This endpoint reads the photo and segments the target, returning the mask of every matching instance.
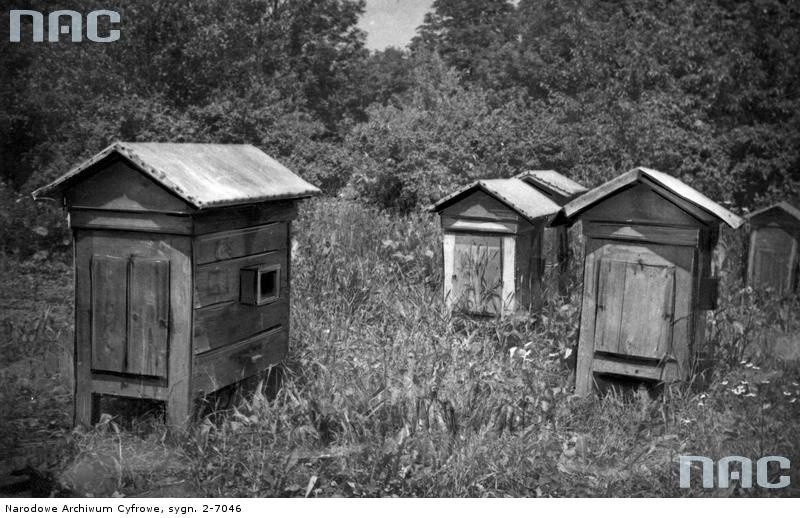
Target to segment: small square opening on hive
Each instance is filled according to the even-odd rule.
[[[279,298],[280,274],[280,265],[275,264],[271,265],[261,265],[248,267],[241,270],[240,283],[240,301],[245,304],[260,306],[274,301]]]

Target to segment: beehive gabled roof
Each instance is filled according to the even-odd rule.
[[[488,194],[518,213],[530,222],[543,218],[548,218],[557,214],[561,207],[544,194],[521,179],[515,178],[499,179],[479,180],[443,198],[428,208],[430,211],[441,212],[445,208],[479,190]]]
[[[688,202],[733,228],[738,228],[743,222],[742,218],[733,213],[683,182],[667,174],[646,167],[638,167],[619,176],[593,189],[565,205],[562,212],[566,218],[571,220],[584,211],[617,192],[639,181],[643,178],[667,190],[676,196]]]
[[[261,150],[251,145],[187,143],[141,143],[117,142],[51,183],[33,192],[34,198],[56,197],[84,177],[97,171],[116,157],[121,157],[129,162],[138,170],[175,195],[198,209],[255,203],[261,201],[302,198],[319,194],[319,189],[304,180]]]
[[[755,219],[770,212],[777,211],[783,212],[800,223],[800,210],[787,202],[783,201],[755,211],[747,215],[747,219]]]
[[[586,187],[561,174],[554,170],[530,170],[519,174],[515,177],[523,180],[532,185],[548,192],[554,193],[566,199],[571,199],[579,195],[588,191]]]

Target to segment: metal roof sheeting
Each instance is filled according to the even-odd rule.
[[[515,177],[532,184],[554,192],[566,198],[571,198],[586,192],[588,189],[582,185],[559,173],[553,170],[532,170],[521,173]]]
[[[261,150],[251,145],[184,143],[139,143],[117,142],[50,184],[34,191],[33,198],[52,197],[61,194],[82,176],[94,170],[93,166],[115,154],[122,156],[133,164],[138,169],[168,190],[198,209],[246,204],[272,200],[303,198],[319,194],[320,190],[304,180]]]
[[[501,179],[479,180],[460,190],[440,200],[428,209],[432,211],[440,212],[448,206],[476,191],[481,190],[508,206],[531,222],[541,218],[547,218],[556,215],[561,207],[544,194],[521,179],[515,178]]]
[[[638,167],[611,180],[595,188],[565,205],[563,211],[567,218],[572,219],[585,210],[620,190],[644,178],[682,198],[735,229],[742,225],[743,219],[681,181],[667,174],[651,169],[643,167]]]

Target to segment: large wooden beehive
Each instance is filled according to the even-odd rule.
[[[740,218],[682,182],[666,174],[646,168],[636,168],[573,200],[564,207],[563,214],[569,220],[582,219],[585,239],[584,281],[576,378],[576,394],[583,395],[593,391],[595,374],[651,381],[670,381],[685,379],[689,375],[696,346],[703,341],[704,329],[702,311],[713,308],[716,298],[716,282],[711,277],[711,255],[718,238],[720,221],[736,229],[743,222]]]
[[[75,423],[89,423],[97,419],[101,394],[166,401],[168,423],[182,426],[190,416],[195,398],[253,375],[281,360],[287,351],[289,324],[289,254],[290,222],[296,216],[296,201],[320,191],[253,146],[234,145],[147,143],[116,143],[54,182],[36,191],[33,197],[62,199],[74,234],[75,265]]]

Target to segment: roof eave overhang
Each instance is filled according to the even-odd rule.
[[[479,181],[476,181],[460,190],[441,199],[435,203],[425,208],[429,212],[433,212],[440,213],[451,205],[461,200],[479,190],[497,200],[516,212],[524,219],[532,224],[536,224],[538,221],[545,220],[546,224],[550,225],[559,213],[560,209],[555,209],[552,213],[534,216],[525,213],[503,197],[496,193],[490,190]]]
[[[321,194],[320,190],[316,188],[291,194],[241,199],[221,200],[213,202],[204,202],[185,193],[181,187],[167,180],[167,174],[150,166],[129,150],[120,142],[116,142],[79,165],[49,184],[33,191],[32,195],[35,200],[46,199],[55,199],[63,194],[69,187],[89,170],[111,159],[115,154],[127,161],[142,173],[162,187],[194,208],[199,211],[217,208],[248,205],[270,201],[277,201],[309,198]]]
[[[611,196],[641,181],[649,182],[672,193],[714,219],[721,221],[733,229],[737,229],[743,224],[744,220],[732,213],[722,215],[711,212],[704,207],[682,196],[647,173],[641,168],[636,168],[591,190],[568,203],[564,206],[556,220],[571,225],[579,218],[582,213]]]

